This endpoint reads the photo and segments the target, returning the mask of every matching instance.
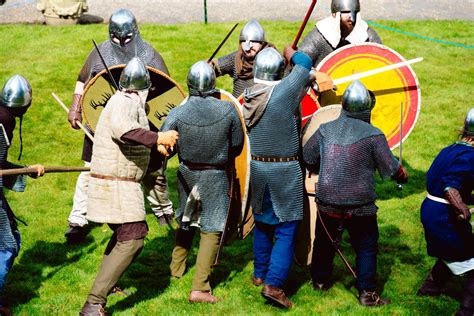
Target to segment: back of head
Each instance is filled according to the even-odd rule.
[[[247,23],[241,31],[239,39],[240,42],[244,42],[248,45],[250,45],[250,42],[258,42],[262,43],[267,42],[265,34],[265,30],[263,28],[257,20],[253,19]]]
[[[254,78],[267,81],[276,81],[281,79],[283,75],[284,67],[284,61],[280,53],[274,48],[268,47],[259,52],[256,57],[254,66],[253,70]]]
[[[360,10],[360,4],[359,0],[332,0],[331,5],[331,11],[333,14],[339,12],[350,12],[352,19],[352,21],[356,22],[356,18],[357,14]]]
[[[369,92],[363,84],[358,80],[353,81],[345,91],[342,98],[342,105],[343,109],[347,111],[352,113],[365,111],[370,110],[375,106],[375,97],[373,93]]]
[[[111,15],[109,22],[109,33],[110,41],[115,45],[120,46],[124,46],[132,41],[139,33],[137,23],[133,13],[126,9],[119,9]]]
[[[474,138],[474,108],[473,108],[468,111],[468,112],[465,119],[463,131],[463,137],[469,137]]]
[[[123,70],[120,77],[119,83],[119,87],[124,90],[133,91],[139,91],[149,89],[151,85],[150,75],[145,65],[138,57],[134,57],[128,62],[126,66]]]
[[[7,108],[16,116],[20,116],[26,112],[32,101],[32,89],[30,84],[27,79],[20,75],[14,75],[6,82],[2,89],[0,97],[1,105]]]
[[[215,88],[216,82],[216,78],[215,73],[213,69],[207,62],[203,61],[199,61],[192,65],[188,73],[187,79],[187,83],[189,91],[191,95],[198,95],[209,92],[213,92]]]

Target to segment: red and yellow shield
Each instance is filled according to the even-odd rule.
[[[372,124],[382,130],[386,136],[391,150],[399,146],[401,136],[404,142],[414,127],[419,114],[421,103],[421,98],[419,85],[416,75],[411,67],[409,65],[360,79],[363,84],[376,95],[376,104],[372,112]],[[335,51],[329,55],[317,66],[317,70],[326,73],[334,80],[348,76],[405,61],[403,57],[393,50],[383,45],[372,43],[364,43],[345,46]],[[328,91],[321,94],[319,102],[322,106],[341,103],[342,94],[351,82],[347,82],[339,85],[335,91]]]

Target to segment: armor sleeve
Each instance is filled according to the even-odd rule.
[[[380,135],[371,136],[374,140],[372,144],[373,157],[377,168],[382,178],[392,177],[396,174],[400,167],[400,163],[398,161],[393,155],[388,145],[388,143],[384,134],[378,134]]]
[[[232,117],[231,133],[233,134],[231,135],[230,152],[231,156],[235,157],[236,156],[242,151],[242,148],[244,140],[244,134],[242,124],[236,109],[234,107],[231,113]],[[228,105],[233,107],[231,104]]]
[[[322,135],[318,129],[310,138],[306,143],[303,148],[303,158],[306,165],[307,169],[315,173],[319,173],[320,165],[320,143]]]
[[[301,44],[298,49],[300,51],[305,53],[311,58],[313,62],[316,61],[321,53],[319,49],[320,45],[325,41],[324,37],[321,34],[317,29],[315,26],[314,28],[303,40]]]
[[[378,35],[376,31],[369,27],[368,27],[367,31],[368,35],[368,42],[376,43],[381,44],[382,44],[382,41]]]
[[[301,99],[304,97],[306,89],[311,82],[309,72],[305,67],[297,64],[289,75],[283,79],[280,85],[284,85],[287,87],[288,97],[289,100],[300,100],[297,102],[288,102],[294,107],[292,111],[296,110],[300,104]]]
[[[122,135],[121,140],[125,143],[131,145],[143,145],[151,149],[156,143],[158,139],[158,134],[155,132],[142,128],[138,128],[130,131]]]
[[[217,68],[218,72],[216,72],[216,77],[227,75],[233,76],[235,68],[235,57],[237,53],[237,51],[222,57],[217,60],[217,67],[213,68],[216,70]]]
[[[160,128],[161,133],[162,132],[165,132],[171,130],[176,130],[177,132],[177,117],[176,112],[177,108],[173,108],[168,114],[163,124]]]
[[[77,81],[79,81],[85,84],[91,79],[90,75],[92,67],[92,64],[98,57],[96,52],[94,48],[89,54],[78,76]]]

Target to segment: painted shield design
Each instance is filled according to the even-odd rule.
[[[310,265],[312,258],[313,244],[315,237],[315,230],[317,215],[317,210],[315,201],[316,187],[318,179],[318,175],[313,174],[306,170],[305,181],[305,197],[303,215],[303,219],[300,223],[297,234],[296,240],[295,255],[294,255],[296,263],[302,266]],[[321,124],[329,122],[338,118],[342,108],[339,104],[325,106],[317,110],[308,121],[303,130],[302,142],[303,146],[308,140],[319,128]]]
[[[177,83],[167,75],[162,72],[151,67],[147,66],[149,71],[152,84],[147,99],[147,116],[150,124],[157,128],[161,127],[169,112],[173,108],[181,104],[185,97],[185,93]],[[113,95],[116,89],[110,81],[107,71],[103,70],[90,80],[85,88],[82,100],[82,113],[85,123],[90,130],[94,131],[99,118],[100,114],[108,101]],[[115,82],[119,82],[120,75],[125,65],[121,64],[108,68],[114,78]]]
[[[420,111],[421,99],[419,84],[415,73],[410,65],[360,79],[363,84],[376,95],[376,104],[372,112],[372,124],[382,130],[386,136],[391,149],[395,149],[400,143],[400,139],[405,140],[414,127]],[[334,80],[348,76],[405,61],[403,57],[395,51],[383,45],[372,43],[363,43],[344,46],[330,54],[317,66],[317,70],[326,73]],[[321,94],[319,102],[322,106],[341,103],[342,94],[351,82],[347,82],[337,86],[337,91],[328,91]]]

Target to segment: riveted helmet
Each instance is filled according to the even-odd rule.
[[[359,0],[332,0],[331,5],[331,11],[332,13],[343,12],[350,12],[352,20],[355,25],[356,22],[357,12],[361,11],[360,10],[360,5]]]
[[[342,105],[343,109],[349,112],[359,112],[367,110],[371,110],[375,105],[375,97],[373,93],[369,92],[363,84],[358,80],[354,80],[345,91],[342,98]]]
[[[149,89],[151,85],[150,75],[145,65],[138,57],[134,57],[129,61],[124,69],[121,74],[119,82],[119,88],[127,90],[136,91]]]
[[[253,19],[247,23],[241,31],[239,40],[240,42],[244,42],[244,50],[249,50],[251,46],[251,42],[259,42],[261,43],[266,42],[265,32],[263,28],[257,20]]]
[[[32,98],[32,89],[30,84],[27,79],[20,75],[13,75],[5,84],[2,89],[0,98],[2,106],[14,109],[27,108],[31,104]]]
[[[215,73],[213,69],[207,62],[203,61],[199,61],[193,64],[188,73],[187,80],[188,89],[191,91],[206,92],[214,90],[216,83],[216,78]]]
[[[284,67],[284,61],[282,57],[278,51],[274,48],[268,47],[259,52],[256,57],[254,66],[253,70],[254,78],[269,81],[276,81],[281,79],[283,75]]]
[[[139,33],[137,23],[133,13],[126,9],[119,9],[111,15],[109,22],[109,33],[110,41],[115,45],[124,47],[128,43],[132,41]]]
[[[473,108],[469,110],[466,116],[463,131],[463,136],[473,136],[474,138],[474,108]]]

